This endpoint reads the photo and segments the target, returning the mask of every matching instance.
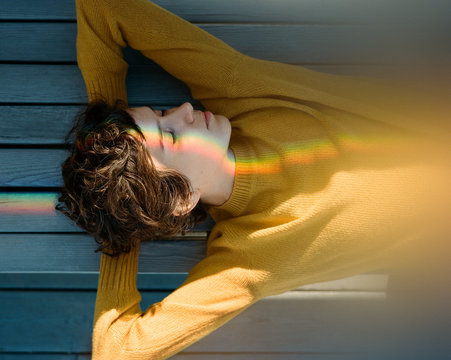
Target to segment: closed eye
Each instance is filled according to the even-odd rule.
[[[171,134],[173,140],[173,144],[175,144],[177,137],[176,137],[174,132],[172,131],[166,131]]]

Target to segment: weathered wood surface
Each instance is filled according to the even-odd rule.
[[[292,353],[316,355],[331,353],[379,351],[385,347],[404,345],[413,350],[430,344],[424,336],[430,334],[440,336],[449,324],[444,321],[429,322],[419,316],[407,319],[403,318],[406,313],[399,310],[395,305],[388,303],[384,292],[363,292],[317,291],[299,292],[291,291],[286,293],[265,298],[255,304],[214,332],[192,345],[186,353],[279,353],[288,355]],[[33,291],[33,302],[27,301],[29,292],[19,291],[0,292],[0,299],[4,309],[9,309],[1,314],[0,323],[3,329],[0,344],[2,351],[11,352],[85,353],[90,351],[90,334],[95,298],[95,291]],[[169,292],[143,291],[141,306],[144,309],[167,296]],[[449,349],[449,344],[436,337],[434,341],[440,347]],[[435,360],[445,359],[431,357]],[[417,325],[413,330],[408,328]]]
[[[383,294],[376,292],[343,293],[339,292],[311,292],[291,292],[276,296],[265,298],[204,339],[190,347],[190,351],[227,352],[243,351],[262,352],[268,351],[281,352],[324,352],[353,350],[355,345],[346,345],[344,337],[335,332],[342,326],[337,320],[345,311],[363,313],[368,309],[375,311],[384,298]],[[90,352],[90,331],[95,300],[95,291],[33,291],[33,303],[28,301],[29,292],[19,291],[0,292],[1,303],[9,310],[2,314],[1,327],[8,330],[0,339],[0,346],[3,351]],[[142,291],[142,309],[161,300],[171,292],[154,291],[150,292]]]
[[[415,21],[440,18],[444,20],[451,9],[451,4],[446,1],[408,0],[381,0],[376,2],[368,0],[342,0],[338,2],[334,0],[325,0],[321,1],[313,0],[284,0],[278,3],[271,0],[260,0],[256,2],[244,2],[240,0],[230,0],[226,2],[218,0],[167,0],[154,0],[155,3],[193,23],[209,21],[220,23],[244,22],[248,23],[295,22],[312,24],[321,23],[360,23],[379,22],[383,19],[411,18]],[[43,0],[31,3],[26,0],[3,0],[0,10],[0,20],[46,20],[75,21],[75,6],[73,1],[65,0],[56,1],[52,0]]]
[[[9,64],[0,64],[0,78],[2,78],[2,86],[0,90],[0,95],[4,103],[18,103],[43,105],[65,104],[69,105],[87,103],[87,96],[82,77],[76,65],[20,64],[15,65]],[[150,66],[135,66],[129,68],[127,78],[127,89],[129,105],[139,105],[152,104],[170,106],[177,106],[185,101],[193,101],[188,87],[177,79],[166,73],[157,72]],[[305,67],[314,70],[341,75],[371,75],[384,77],[384,67],[356,65],[345,65],[341,66],[329,65],[306,65]]]
[[[195,24],[197,26],[227,43],[237,50],[250,56],[273,61],[280,61],[293,64],[309,64],[370,63],[387,62],[394,53],[380,52],[381,47],[388,45],[380,37],[380,33],[376,33],[367,26],[362,25],[326,24],[305,25],[292,23],[269,26],[265,24]],[[76,52],[75,43],[77,31],[76,23],[45,23],[9,22],[0,24],[0,32],[5,41],[5,45],[0,49],[0,61],[7,61],[65,62],[76,63]],[[138,65],[143,65],[147,64],[146,58],[140,56],[130,48],[126,48],[123,55],[129,64]],[[45,43],[39,40],[44,37],[48,38]],[[22,44],[18,48],[17,43]]]
[[[0,226],[1,232],[13,233],[17,232],[21,233],[26,232],[82,232],[82,229],[60,212],[55,210],[55,205],[57,204],[58,192],[46,191],[16,191],[14,187],[8,192],[0,192]],[[194,231],[209,231],[215,223],[209,215],[206,223],[195,224]]]

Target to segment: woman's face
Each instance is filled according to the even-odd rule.
[[[163,112],[159,110],[154,110],[147,106],[126,109],[144,133],[147,148],[157,169],[176,169],[189,179],[194,190],[204,190],[209,187],[209,182],[216,178],[214,174],[223,173],[220,168],[227,165],[227,155],[231,133],[230,121],[224,116],[210,113],[208,128],[203,113],[198,110],[194,111],[192,105],[187,102],[178,107],[169,109]]]

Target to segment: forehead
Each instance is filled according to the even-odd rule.
[[[148,131],[154,130],[155,132],[157,129],[157,121],[158,117],[154,111],[149,111],[149,107],[140,107],[136,108],[131,108],[125,109],[133,119],[136,125],[140,127],[143,132],[147,130]]]
[[[150,106],[144,106],[140,107],[134,107],[125,109],[130,115],[131,116],[134,118],[141,115],[145,113],[147,115],[151,114],[157,117],[157,110],[154,109]]]

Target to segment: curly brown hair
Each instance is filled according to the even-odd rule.
[[[94,236],[96,242],[99,246],[95,251],[114,257],[122,253],[127,253],[140,241],[157,239],[163,236],[169,236],[191,230],[196,223],[203,222],[207,219],[208,206],[200,202],[191,212],[177,216],[173,214],[178,204],[187,204],[190,199],[192,187],[187,177],[174,169],[157,170],[143,142],[144,136],[141,130],[127,111],[125,103],[118,99],[112,106],[104,99],[99,99],[89,103],[76,115],[73,126],[64,139],[71,153],[61,165],[64,185],[55,208],[74,221],[83,229]]]

